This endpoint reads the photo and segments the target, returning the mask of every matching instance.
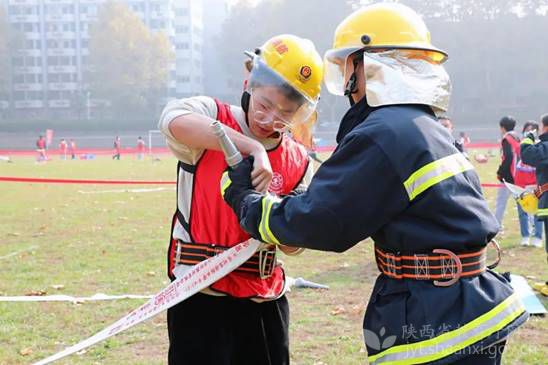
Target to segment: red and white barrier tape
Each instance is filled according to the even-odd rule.
[[[12,177],[0,176],[0,181],[13,182],[40,183],[48,183],[71,184],[104,184],[127,185],[173,185],[177,183],[174,181],[145,181],[123,180],[96,180],[74,179],[65,179],[43,178]],[[499,183],[482,183],[481,186],[488,188],[496,188],[504,186]]]
[[[262,243],[251,239],[229,249],[192,267],[183,275],[174,281],[145,303],[108,327],[81,342],[36,363],[33,365],[44,365],[73,354],[132,327],[170,308],[214,283],[234,270],[251,257]]]

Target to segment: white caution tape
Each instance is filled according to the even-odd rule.
[[[29,296],[0,296],[0,302],[62,302],[66,301],[80,303],[78,302],[97,301],[113,300],[128,299],[147,299],[152,298],[152,295],[134,295],[130,294],[126,295],[108,295],[101,293],[97,293],[90,297],[77,297],[66,295],[47,295],[41,296],[37,295]]]
[[[177,304],[214,283],[234,270],[250,258],[260,246],[262,242],[250,239],[194,266],[181,277],[174,281],[144,304],[131,312],[127,315],[91,337],[79,343],[38,362],[33,365],[42,365],[47,364],[82,350],[119,333],[160,313]]]

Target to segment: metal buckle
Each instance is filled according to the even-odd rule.
[[[447,265],[451,267],[451,279],[447,281],[443,281],[435,280],[433,282],[435,286],[443,287],[447,287],[452,285],[460,279],[462,272],[462,264],[460,258],[456,254],[449,250],[443,249],[435,249],[431,252],[438,253],[449,256],[449,257],[454,263],[454,265],[451,264]],[[440,261],[442,262],[443,269],[442,267],[442,276],[446,276],[447,271],[446,265],[447,261],[441,257]],[[454,268],[457,268],[455,273]]]
[[[182,252],[181,247],[181,242],[182,241],[178,240],[176,242],[176,251],[174,261],[174,266],[180,265],[179,264],[181,257]]]
[[[415,270],[415,275],[417,280],[428,280],[430,275],[429,268],[428,255],[422,254],[414,254]]]
[[[387,266],[386,264],[388,274],[397,275],[396,258],[396,256],[392,253],[385,253]]]
[[[274,249],[263,248],[258,250],[259,256],[259,275],[261,279],[265,279],[271,277],[274,271],[276,265],[277,251],[274,247]],[[271,265],[267,268],[268,260],[271,256]]]

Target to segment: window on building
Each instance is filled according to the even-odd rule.
[[[176,26],[175,28],[175,32],[178,33],[188,33],[189,29],[189,27],[187,26]]]
[[[13,57],[12,60],[12,64],[14,67],[23,66],[24,66],[24,58],[22,57]]]
[[[178,76],[177,78],[177,82],[180,83],[186,83],[190,82],[190,76],[185,75],[183,76]]]
[[[179,8],[175,9],[175,15],[178,16],[186,16],[190,13],[189,12],[188,8]]]
[[[8,10],[11,15],[17,15],[21,14],[22,8],[23,7],[17,6],[13,6],[13,5],[8,7]]]
[[[193,50],[200,51],[200,44],[196,43],[195,43],[193,47],[195,49]]]
[[[51,90],[47,92],[48,99],[57,100],[61,98],[61,92],[59,91]]]
[[[55,73],[51,73],[49,74],[48,75],[48,80],[50,83],[53,82],[59,82],[60,78],[60,74]]]
[[[59,58],[59,64],[63,66],[71,65],[71,57],[69,56],[62,56],[60,57]]]
[[[26,74],[24,80],[24,82],[29,83],[35,83],[36,81],[36,74]]]
[[[41,91],[27,91],[27,98],[31,100],[41,100],[43,97],[43,92]]]
[[[45,13],[51,15],[60,15],[62,9],[60,5],[56,4],[49,4],[45,6]]]
[[[48,56],[47,61],[48,65],[53,66],[57,66],[59,65],[59,61],[57,56]]]
[[[24,74],[16,74],[13,79],[15,83],[24,83]]]
[[[176,49],[189,49],[189,44],[185,42],[181,42],[183,43],[176,43]]]
[[[62,7],[62,10],[63,14],[73,14],[74,12],[74,5],[66,5]]]
[[[25,98],[25,92],[23,91],[15,91],[14,90],[13,95],[16,100],[24,100]]]

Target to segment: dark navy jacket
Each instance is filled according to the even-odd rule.
[[[401,105],[370,108],[364,99],[352,107],[343,118],[337,137],[338,146],[330,158],[323,163],[312,180],[307,192],[297,196],[285,198],[269,206],[259,194],[245,197],[240,216],[242,226],[256,238],[265,240],[260,230],[265,229],[281,243],[326,251],[344,251],[370,236],[378,247],[397,253],[421,253],[443,248],[458,252],[484,247],[495,237],[499,227],[482,194],[479,177],[454,146],[449,132],[437,122],[429,107],[417,105]],[[380,275],[375,284],[364,321],[366,342],[371,364],[390,360],[382,357],[386,348],[368,342],[367,333],[397,336],[391,347],[424,341],[464,326],[494,308],[512,295],[513,291],[506,279],[497,273],[488,270],[479,276],[461,279],[452,286],[444,288],[436,287],[430,281],[412,280],[396,280]],[[474,345],[485,346],[500,340],[528,317],[522,309],[512,318],[512,324],[479,339]],[[421,175],[432,163],[444,159],[453,159],[462,163],[452,167],[457,172],[444,179],[435,171]],[[454,360],[463,354],[454,354],[445,357],[442,361]],[[404,336],[412,329],[417,329],[413,336]]]

